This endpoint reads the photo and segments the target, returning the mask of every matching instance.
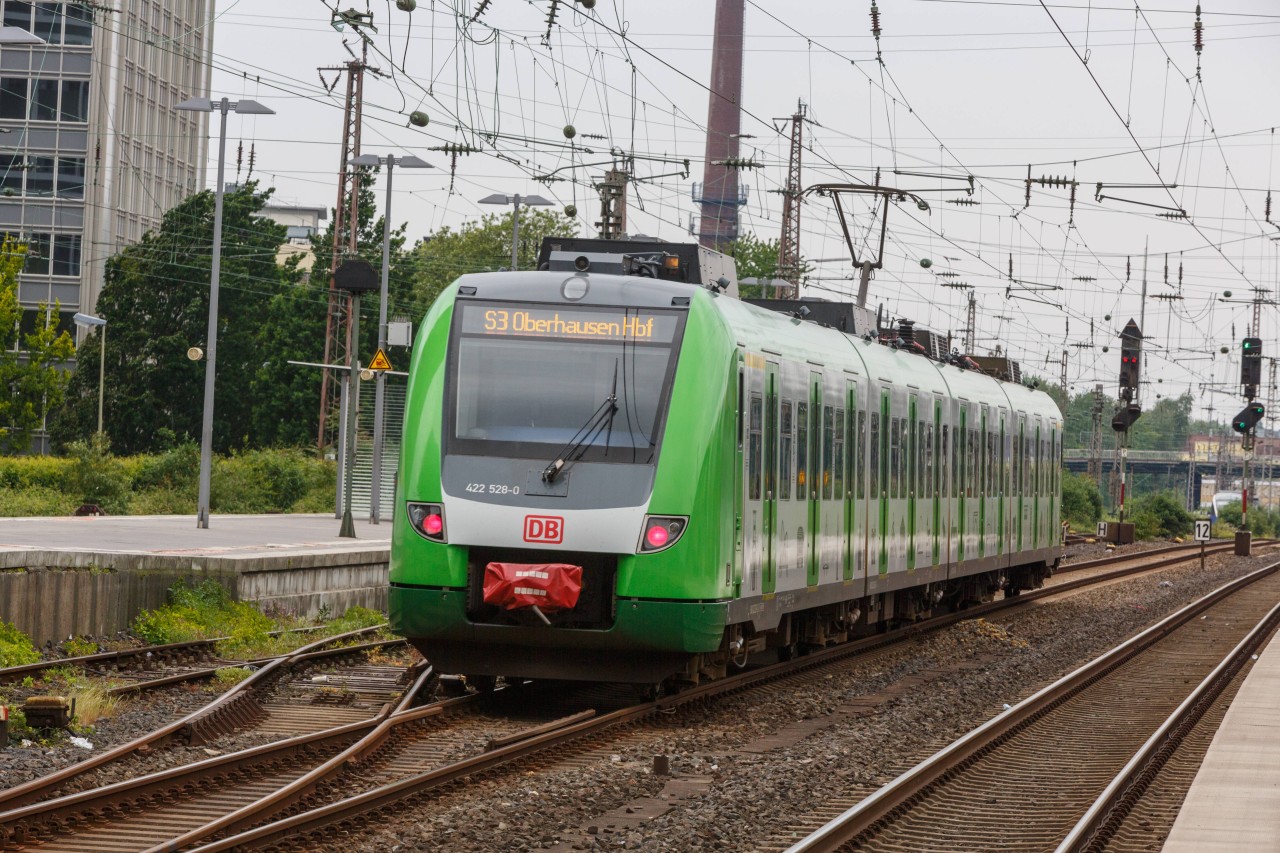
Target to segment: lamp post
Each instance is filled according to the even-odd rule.
[[[196,98],[183,101],[174,107],[179,111],[210,112],[217,110],[221,114],[215,208],[207,339],[201,453],[199,479],[197,527],[203,530],[209,528],[209,512],[217,330],[222,231],[227,115],[232,111],[241,114],[274,114],[273,110],[252,100],[233,102],[224,97],[216,104],[208,98]]]
[[[82,313],[75,313],[72,318],[76,324],[82,327],[89,328],[96,327],[100,328],[100,364],[97,432],[102,435],[103,429],[104,377],[105,373],[105,339],[107,320],[99,317]]]
[[[553,203],[537,195],[530,196],[494,194],[479,200],[480,204],[513,204],[513,225],[511,259],[511,270],[515,272],[518,268],[519,208],[522,203],[531,206],[551,206]]]
[[[386,348],[389,278],[392,186],[394,167],[399,166],[409,168],[433,168],[430,164],[413,155],[385,155],[362,154],[352,160],[352,165],[366,167],[385,165],[387,182],[384,218],[378,336],[378,349],[382,352]],[[373,449],[370,502],[370,523],[380,524],[385,393],[385,372],[380,370],[376,374]]]

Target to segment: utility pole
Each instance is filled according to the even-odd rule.
[[[1092,411],[1092,428],[1090,440],[1090,454],[1088,464],[1088,471],[1089,475],[1097,485],[1101,485],[1102,424],[1102,416],[1104,409],[1104,387],[1103,383],[1097,383],[1095,387]]]
[[[974,293],[970,291],[968,299],[967,311],[966,330],[964,339],[965,349],[965,354],[970,355],[974,354],[976,347],[976,301]]]
[[[596,185],[601,204],[600,220],[596,224],[601,239],[618,239],[626,235],[627,184],[631,175],[624,169],[612,169],[605,172],[604,179]]]
[[[352,297],[336,286],[334,275],[344,256],[356,254],[359,227],[358,216],[360,169],[349,164],[360,154],[364,72],[370,69],[366,61],[367,49],[365,45],[360,59],[353,59],[341,66],[321,68],[320,72],[331,71],[345,74],[346,82],[338,180],[338,190],[331,253],[327,319],[323,364],[349,364],[358,345],[351,337]],[[332,415],[340,406],[340,381],[326,368],[322,373],[321,398],[317,443],[322,448],[333,443]]]
[[[796,113],[791,116],[791,138],[787,180],[783,190],[784,202],[777,271],[777,276],[791,283],[790,292],[786,298],[798,298],[800,275],[800,228],[802,193],[801,177],[803,128],[807,112],[807,105],[801,100]]]
[[[1064,399],[1064,403],[1069,404],[1068,391],[1068,358],[1069,350],[1063,349],[1061,359],[1061,368],[1060,383],[1061,389]]]

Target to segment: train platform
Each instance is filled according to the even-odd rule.
[[[1258,657],[1227,712],[1191,787],[1163,849],[1164,853],[1224,853],[1280,851],[1280,634],[1276,634]]]
[[[68,636],[108,636],[126,628],[139,612],[165,604],[168,589],[175,583],[198,583],[207,578],[217,579],[238,598],[304,615],[341,611],[353,605],[385,609],[391,524],[356,521],[356,539],[338,537],[340,522],[329,514],[213,515],[208,529],[198,529],[194,515],[26,518],[0,518],[0,620],[12,622],[39,643],[64,641]]]

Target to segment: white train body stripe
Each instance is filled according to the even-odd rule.
[[[450,545],[498,547],[625,554],[635,553],[647,506],[557,511],[553,509],[510,506],[481,502],[448,495],[443,502]]]

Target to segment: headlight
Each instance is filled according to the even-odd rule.
[[[431,541],[443,543],[447,542],[447,536],[443,506],[439,504],[421,503],[407,503],[407,510],[411,525],[417,533]]]
[[[667,516],[645,516],[644,523],[637,553],[651,553],[663,550],[672,546],[677,542],[684,532],[688,522],[687,517]]]

